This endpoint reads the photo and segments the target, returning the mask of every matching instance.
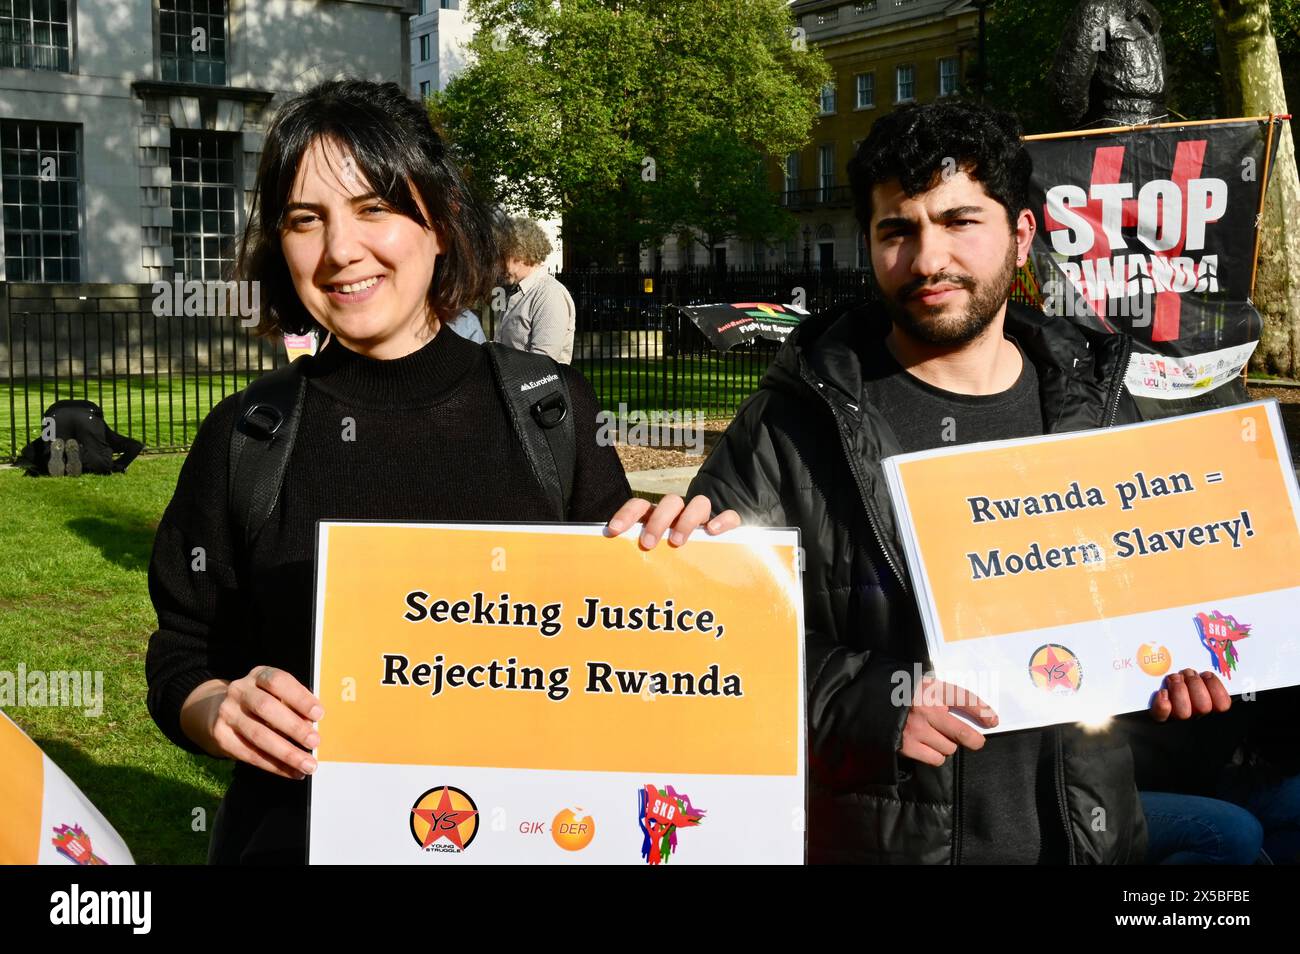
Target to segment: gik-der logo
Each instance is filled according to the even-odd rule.
[[[450,786],[439,786],[422,793],[411,808],[410,825],[412,836],[421,848],[428,851],[456,853],[467,849],[473,841],[479,828],[479,814],[476,804],[466,792]]]
[[[1172,663],[1172,657],[1168,649],[1164,646],[1151,643],[1144,643],[1139,648],[1137,657],[1139,666],[1145,674],[1153,676],[1162,676],[1170,670]]]
[[[1162,676],[1170,670],[1172,663],[1172,657],[1167,647],[1153,643],[1143,643],[1139,648],[1135,657],[1116,658],[1112,664],[1112,668],[1117,671],[1125,671],[1133,668],[1135,660],[1138,668],[1148,676]]]
[[[1250,635],[1251,624],[1243,624],[1230,615],[1225,615],[1216,610],[1209,613],[1198,613],[1194,620],[1202,645],[1209,651],[1216,674],[1231,680],[1233,671],[1238,667],[1240,655],[1236,643]]]
[[[540,835],[549,833],[557,846],[567,851],[578,851],[587,847],[595,837],[595,817],[579,806],[562,808],[554,817],[549,825],[542,821],[534,820],[526,820],[519,823],[518,833],[529,836]]]
[[[562,809],[554,818],[551,827],[551,835],[558,846],[568,851],[578,851],[587,847],[595,836],[595,822],[593,816],[579,807]]]

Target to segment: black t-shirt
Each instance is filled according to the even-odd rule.
[[[1065,852],[1065,822],[1056,799],[1052,768],[1054,744],[1051,731],[1035,729],[988,735],[980,752],[962,751],[959,800],[961,839],[959,864],[1032,864],[1063,860]],[[906,453],[949,445],[1035,436],[1045,433],[1036,367],[1021,351],[1022,372],[1008,390],[990,395],[969,395],[946,391],[922,381],[902,368],[881,341],[880,354],[872,355],[863,364],[874,369],[864,376],[864,399],[880,411]]]

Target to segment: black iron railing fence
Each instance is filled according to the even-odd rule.
[[[814,313],[849,299],[858,299],[868,294],[866,273],[854,270],[720,269],[710,267],[643,275],[621,271],[571,271],[556,275],[573,297],[578,317],[573,362],[591,382],[606,410],[669,410],[698,412],[710,417],[728,417],[758,385],[778,347],[773,342],[759,341],[722,353],[715,351],[690,320],[681,314],[677,306],[729,302],[796,303]]]
[[[188,448],[203,418],[221,398],[241,389],[251,379],[287,360],[282,345],[254,337],[237,316],[158,316],[150,285],[0,283],[0,444],[0,461],[14,459],[28,442],[39,437],[44,409],[58,399],[85,398],[102,406],[109,427],[143,442],[150,451]]]
[[[144,443],[152,451],[188,448],[203,418],[217,402],[288,359],[281,344],[254,336],[237,315],[158,315],[151,285],[0,283],[0,461],[14,459],[26,443],[39,437],[44,409],[60,398],[87,398],[103,406],[109,426]],[[716,352],[676,306],[717,302],[794,302],[815,313],[845,301],[870,295],[866,272],[846,269],[721,270],[709,268],[641,274],[623,271],[581,270],[558,274],[575,300],[578,318],[573,361],[592,384],[604,408],[613,411],[675,410],[729,417],[758,384],[777,348],[760,341],[724,354]],[[494,316],[485,312],[484,329],[491,336]]]

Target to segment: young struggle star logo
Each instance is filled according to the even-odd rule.
[[[1028,667],[1031,680],[1036,687],[1055,694],[1072,694],[1078,691],[1082,678],[1082,669],[1077,657],[1067,648],[1058,644],[1045,644],[1034,651]]]
[[[639,823],[643,833],[642,856],[648,864],[655,865],[667,862],[677,847],[677,828],[699,826],[706,811],[692,808],[689,796],[679,795],[671,785],[662,791],[652,784],[647,784],[639,793]]]
[[[420,796],[411,809],[410,822],[411,834],[423,850],[456,853],[468,848],[477,833],[479,825],[477,805],[468,794],[454,787],[443,786],[430,789]]]
[[[1251,625],[1239,623],[1232,615],[1225,616],[1216,610],[1208,614],[1199,612],[1194,620],[1202,645],[1209,651],[1216,674],[1231,680],[1232,671],[1238,667],[1239,653],[1235,644],[1250,635]]]

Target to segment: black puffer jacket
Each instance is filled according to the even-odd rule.
[[[962,750],[937,769],[896,755],[908,709],[891,704],[892,674],[926,661],[925,644],[880,461],[902,451],[884,418],[862,399],[862,355],[881,347],[890,323],[878,307],[863,305],[805,321],[793,333],[756,392],[742,408],[692,484],[689,493],[707,495],[717,509],[735,508],[749,524],[799,527],[805,552],[804,584],[810,763],[809,858],[813,862],[954,863],[961,859]],[[1145,852],[1146,826],[1135,788],[1130,750],[1118,732],[1086,734],[1071,725],[1050,729],[1062,830],[1071,863],[1138,863]],[[1016,339],[1037,369],[1048,432],[1080,430],[1140,420],[1122,382],[1131,343],[1125,336],[1096,335],[1011,302],[1005,332]]]

